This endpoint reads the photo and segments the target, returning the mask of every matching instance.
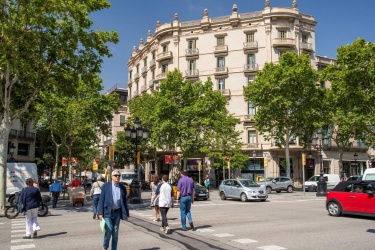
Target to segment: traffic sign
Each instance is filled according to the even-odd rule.
[[[95,162],[98,162],[96,163],[100,162],[100,158],[95,158]]]

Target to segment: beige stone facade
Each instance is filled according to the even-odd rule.
[[[18,118],[12,121],[11,130],[9,134],[7,159],[9,163],[11,156],[10,152],[10,148],[12,145],[15,147],[13,157],[16,162],[35,162],[35,156],[36,136],[36,132],[34,126],[34,121],[30,121],[23,125]]]
[[[266,141],[255,131],[253,118],[256,111],[250,103],[245,102],[243,94],[243,86],[254,80],[257,70],[261,70],[266,62],[277,62],[284,51],[294,51],[299,54],[304,53],[310,55],[311,65],[318,69],[330,63],[334,63],[333,59],[315,56],[315,27],[317,22],[312,16],[298,12],[296,1],[291,2],[291,8],[271,8],[266,0],[265,8],[259,11],[243,13],[239,12],[238,7],[234,4],[230,16],[210,17],[208,10],[204,9],[202,19],[180,22],[176,13],[172,22],[163,24],[157,22],[154,34],[149,30],[146,41],[141,40],[138,48],[134,46],[131,58],[128,63],[128,81],[129,99],[135,98],[143,93],[158,90],[158,84],[166,77],[166,73],[178,68],[186,78],[194,81],[198,79],[204,82],[210,76],[214,84],[214,89],[221,91],[228,101],[227,109],[242,121],[235,129],[242,131],[243,150],[249,155],[249,168],[246,172],[259,176],[273,177],[285,174],[279,166],[285,156],[284,149],[279,149],[273,141]],[[304,151],[298,143],[298,138],[292,138],[290,142],[290,154],[293,171],[292,176],[298,186],[302,182],[301,155]],[[329,150],[324,152],[324,160],[325,172],[338,174],[338,153],[333,145]],[[319,163],[317,151],[312,148],[313,166],[306,169],[305,174],[306,178],[319,173]],[[367,148],[357,145],[354,149],[359,155],[358,161],[361,162],[361,172],[367,165]],[[353,156],[354,151],[345,153],[344,157],[350,165],[354,161]],[[264,160],[268,160],[268,167],[264,168]],[[204,159],[205,165],[209,165],[209,161]]]

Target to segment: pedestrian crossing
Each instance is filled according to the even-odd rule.
[[[23,239],[24,235],[25,237],[26,223],[25,218],[17,218],[11,220],[11,248],[9,249],[13,250],[34,249],[36,248],[35,244],[31,244],[33,243],[33,239]]]
[[[226,239],[236,237],[235,235],[228,233],[216,233],[215,229],[201,228],[197,228],[196,226],[196,230],[190,232],[197,234],[201,237],[204,233],[208,233],[209,235],[214,237]],[[255,243],[260,243],[260,242],[254,239],[246,238],[241,238],[237,239],[229,239],[228,241],[243,245],[250,246]],[[150,220],[151,222],[154,218],[153,214],[148,213],[139,211],[132,211],[132,216]],[[253,249],[270,250],[286,250],[287,248],[275,245],[265,245],[263,246],[256,247]],[[168,221],[168,224],[173,226],[174,225],[180,225],[180,222],[176,222]]]

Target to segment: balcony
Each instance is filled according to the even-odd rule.
[[[34,140],[35,140],[35,133],[23,131],[17,131],[17,136],[19,139]]]
[[[193,48],[191,49],[186,49],[185,52],[185,56],[190,59],[198,58],[199,56],[199,52],[198,48]]]
[[[192,70],[186,70],[185,72],[185,76],[187,79],[198,78],[199,76],[199,71],[196,69]]]
[[[156,63],[155,59],[152,59],[149,64],[150,64],[149,68],[152,69],[154,69],[156,67]]]
[[[243,49],[245,53],[256,52],[257,52],[258,48],[258,44],[255,40],[254,42],[244,42],[243,45]]]
[[[157,55],[156,61],[160,62],[162,61],[169,60],[173,58],[172,52],[171,51],[168,51],[160,53]]]
[[[144,66],[141,71],[143,77],[144,76],[147,74],[147,66]]]
[[[230,94],[230,89],[224,89],[220,90],[223,96],[228,97],[230,97],[231,93]]]
[[[149,88],[152,88],[154,85],[154,79],[151,79],[149,82]]]
[[[258,144],[256,143],[248,143],[247,147],[248,145],[248,148],[258,148]]]
[[[313,47],[311,43],[301,42],[300,45],[300,49],[308,53],[314,52],[313,51]]]
[[[274,38],[273,41],[273,47],[277,47],[290,48],[294,48],[295,46],[295,40],[291,38]]]
[[[17,130],[13,129],[11,129],[9,133],[9,138],[16,138],[17,136]]]
[[[163,73],[161,73],[156,76],[156,80],[159,81],[166,79],[167,72]]]
[[[243,117],[243,121],[246,122],[254,122],[255,120],[255,115],[253,114],[247,114],[249,115],[244,115]]]
[[[214,73],[215,76],[228,75],[228,68],[226,67],[217,67],[219,68],[215,68]]]
[[[244,67],[244,73],[252,73],[257,71],[258,69],[259,68],[257,63],[253,63],[255,64],[245,64]]]
[[[140,75],[137,71],[134,75],[135,82],[136,81],[139,79]]]
[[[146,92],[147,88],[146,84],[145,86],[144,84],[142,87],[141,85],[141,93],[142,93]]]
[[[228,54],[228,46],[226,45],[218,45],[220,46],[215,46],[214,51],[215,56],[223,56]]]

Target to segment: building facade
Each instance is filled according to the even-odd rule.
[[[157,22],[154,34],[149,30],[146,42],[141,39],[138,48],[134,46],[133,51],[128,63],[128,80],[129,100],[147,92],[158,90],[159,83],[166,78],[167,72],[178,68],[186,78],[194,81],[199,79],[204,82],[210,76],[214,84],[214,89],[220,91],[228,100],[227,109],[242,121],[235,129],[243,132],[241,140],[244,144],[243,151],[249,155],[249,165],[247,169],[242,171],[258,176],[272,177],[286,174],[280,163],[285,160],[284,150],[277,147],[273,141],[266,141],[255,129],[254,117],[257,107],[245,101],[243,93],[243,86],[253,82],[257,71],[262,69],[266,62],[277,63],[281,55],[286,51],[293,51],[299,54],[309,54],[311,65],[317,69],[325,66],[335,60],[317,56],[315,52],[315,27],[317,23],[314,17],[299,12],[296,0],[293,0],[290,8],[284,7],[271,8],[269,1],[265,1],[265,9],[255,12],[239,13],[237,5],[233,5],[232,12],[229,16],[210,17],[207,9],[204,10],[202,19],[183,22],[179,22],[179,15],[175,14],[173,22],[162,24]],[[303,175],[307,178],[320,172],[319,157],[316,149],[311,149],[310,167],[302,171],[302,154],[307,152],[298,144],[298,138],[291,138],[290,148],[291,175],[297,186],[303,182]],[[338,152],[333,144],[328,151],[324,149],[323,158],[324,171],[328,173],[338,173]],[[361,173],[367,165],[368,157],[366,152],[367,148],[362,145],[355,144],[354,148],[359,156],[356,161]],[[344,159],[350,166],[354,163],[353,152],[344,152]],[[202,159],[205,166],[210,165],[209,160]],[[349,166],[348,175],[354,173]],[[214,178],[220,179],[219,173]],[[190,164],[186,161],[185,167]]]

